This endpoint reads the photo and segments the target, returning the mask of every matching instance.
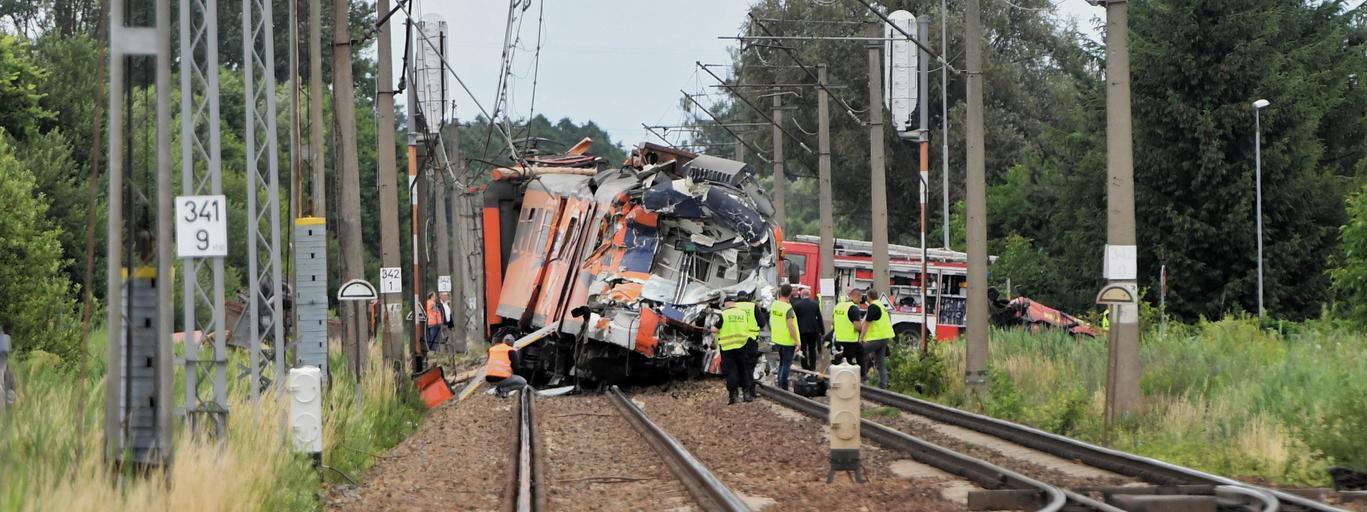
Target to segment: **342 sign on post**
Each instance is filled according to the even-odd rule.
[[[175,201],[177,257],[182,258],[222,257],[227,255],[227,221],[226,200],[224,195],[205,195],[201,196],[177,196]]]

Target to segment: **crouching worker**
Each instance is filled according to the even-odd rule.
[[[528,387],[526,380],[522,377],[513,373],[513,369],[518,361],[519,355],[513,346],[514,339],[513,335],[505,335],[501,343],[495,344],[488,349],[488,358],[484,369],[486,382],[495,386],[499,397],[506,397],[513,391]]]

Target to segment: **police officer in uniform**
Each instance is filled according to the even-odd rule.
[[[769,317],[770,334],[772,345],[779,355],[779,360],[777,372],[777,386],[784,390],[788,390],[790,368],[796,351],[801,349],[801,336],[791,301],[792,291],[791,284],[782,284],[779,289],[779,295],[771,305]]]
[[[880,299],[879,294],[876,290],[870,290],[868,296],[868,306],[864,316],[864,321],[867,326],[862,347],[864,360],[861,364],[861,382],[865,381],[870,369],[876,368],[879,373],[879,387],[886,390],[888,380],[886,362],[890,344],[895,335],[890,315],[890,309],[886,300]]]
[[[753,400],[756,395],[754,374],[755,368],[761,357],[758,339],[760,332],[768,325],[768,313],[751,301],[752,295],[746,292],[740,292],[735,305],[748,312],[746,332],[747,340],[745,347],[745,358],[743,371],[747,374],[748,383],[743,390],[747,401]]]
[[[754,400],[753,375],[753,367],[748,347],[753,339],[751,332],[758,332],[754,303],[747,304],[733,299],[726,302],[716,326],[716,340],[721,353],[721,367],[725,380],[728,393],[728,405],[736,403],[740,391],[744,390],[744,401],[749,402]]]
[[[833,354],[839,352],[839,357],[833,357],[833,365],[842,359],[848,364],[860,364],[862,360],[861,354],[862,350],[861,344],[863,328],[863,312],[857,305],[863,298],[863,294],[859,289],[851,287],[835,306],[833,314]]]

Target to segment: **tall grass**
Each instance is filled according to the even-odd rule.
[[[63,370],[49,354],[37,353],[14,365],[19,384],[19,399],[0,428],[0,510],[180,510],[213,511],[317,509],[320,478],[311,462],[294,454],[284,429],[286,406],[272,391],[253,404],[241,382],[230,387],[228,433],[224,443],[193,436],[177,421],[174,462],[170,467],[139,474],[112,471],[102,458],[104,378],[103,333],[93,334],[92,366],[86,389],[84,424],[77,424],[79,385],[75,373]],[[392,446],[414,429],[422,411],[409,386],[398,387],[391,372],[383,370],[376,351],[364,380],[360,408],[356,406],[354,382],[345,374],[336,374],[325,398],[325,464],[356,476],[373,461],[370,455]],[[230,369],[246,364],[246,354],[232,353]],[[345,368],[339,357],[333,368]]]
[[[1102,424],[1106,357],[1105,339],[1079,338],[1056,332],[1034,334],[1020,330],[993,330],[991,342],[989,393],[985,399],[972,401],[965,396],[962,379],[963,342],[947,343],[936,348],[946,375],[944,389],[927,397],[1086,440],[1220,474],[1259,477],[1288,484],[1327,485],[1326,468],[1332,464],[1358,465],[1367,457],[1367,406],[1367,336],[1335,321],[1315,321],[1274,330],[1261,329],[1254,318],[1232,318],[1189,326],[1171,325],[1164,336],[1155,330],[1145,334],[1141,347],[1144,413],[1121,420],[1114,432],[1106,433]],[[906,391],[917,391],[905,381],[897,382]],[[904,355],[893,359],[907,361],[915,358]]]

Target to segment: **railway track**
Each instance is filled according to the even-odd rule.
[[[966,479],[986,489],[1007,489],[1019,491],[1035,502],[1037,511],[1052,512],[1063,510],[1066,504],[1073,509],[1096,510],[1106,512],[1120,512],[1121,510],[1078,493],[1057,487],[980,459],[951,450],[916,438],[894,429],[867,419],[861,419],[861,435],[884,446],[906,452],[918,461]],[[829,414],[828,406],[786,391],[760,384],[762,391],[761,395],[782,405],[817,418],[826,418]]]
[[[1253,485],[1144,457],[1094,445],[1014,423],[968,412],[881,389],[861,386],[861,395],[865,402],[891,407],[919,422],[947,425],[990,437],[1003,442],[1133,479],[1136,483],[1120,486],[1081,485],[1064,492],[1101,494],[1129,509],[1134,506],[1134,495],[1202,496],[1196,500],[1214,498],[1219,506],[1274,512],[1284,508],[1322,512],[1343,510],[1331,505],[1279,490]],[[982,493],[983,505],[1018,503],[1034,498],[1019,488]],[[781,391],[770,388],[770,396],[777,398]]]
[[[596,479],[600,482],[631,483],[633,478],[602,476],[571,480],[557,480],[546,477],[551,472],[567,473],[577,469],[564,467],[584,464],[595,455],[612,459],[626,471],[649,474],[649,464],[643,461],[641,453],[621,453],[616,451],[642,450],[643,446],[629,435],[632,430],[640,436],[691,498],[698,510],[735,512],[750,510],[741,498],[714,475],[676,439],[658,426],[618,388],[612,387],[601,397],[576,397],[594,411],[605,409],[601,401],[609,402],[616,415],[584,412],[567,413],[562,416],[580,415],[575,421],[582,422],[594,417],[608,417],[601,421],[626,423],[626,430],[619,425],[595,425],[590,431],[578,431],[578,439],[565,439],[565,444],[598,444],[580,447],[586,451],[575,452],[564,446],[566,452],[585,456],[565,461],[555,468],[548,467],[545,435],[557,427],[537,428],[538,420],[533,413],[534,393],[522,393],[516,411],[518,434],[514,450],[512,474],[507,492],[509,509],[518,512],[535,512],[578,508],[595,509],[611,505],[610,499],[622,504],[622,509],[638,509],[651,506],[672,507],[679,504],[647,501],[670,498],[664,490],[669,484],[662,484],[651,475],[638,479],[646,481],[636,497],[621,495],[620,488],[613,496],[565,492],[563,496],[553,496],[555,487],[565,487]],[[592,503],[574,503],[575,499]],[[595,435],[599,439],[587,439]]]
[[[861,396],[867,400],[938,422],[972,430],[1045,453],[1148,482],[1156,487],[1129,489],[1134,492],[1163,492],[1171,490],[1214,495],[1230,500],[1243,500],[1259,506],[1262,511],[1273,512],[1283,507],[1326,512],[1342,510],[1330,505],[1274,489],[1254,485],[1145,457],[1106,448],[1014,423],[953,408],[874,387],[861,387]]]

